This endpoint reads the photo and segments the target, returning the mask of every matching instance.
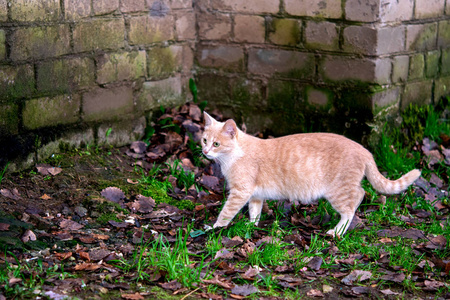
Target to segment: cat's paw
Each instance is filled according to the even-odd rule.
[[[332,230],[328,230],[326,234],[332,237],[333,238],[340,238],[339,234],[336,234],[336,233],[335,229],[330,229]]]
[[[217,221],[213,226],[213,228],[224,227],[225,227],[230,223],[226,221],[221,220],[223,221]]]

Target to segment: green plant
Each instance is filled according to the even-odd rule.
[[[411,156],[408,149],[403,147],[398,143],[394,146],[394,141],[391,137],[384,133],[383,133],[380,141],[374,152],[375,159],[379,168],[387,172],[390,176],[394,176],[398,177],[403,174],[415,168],[415,167],[419,160],[419,155],[420,154],[416,153]]]
[[[4,176],[7,170],[9,163],[10,162],[8,162],[0,173],[0,185],[1,183],[4,178]]]
[[[179,160],[175,160],[172,164],[166,163],[169,169],[170,175],[175,176],[173,177],[177,178],[177,183],[180,188],[184,188],[187,191],[191,186],[195,185],[195,175],[193,172],[184,170]]]

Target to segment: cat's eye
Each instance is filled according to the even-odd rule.
[[[203,140],[204,145],[205,144],[207,144],[207,139],[205,137]]]
[[[215,142],[213,143],[214,147],[219,147],[220,145],[220,143],[219,142]]]

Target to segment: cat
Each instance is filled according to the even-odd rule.
[[[250,221],[258,224],[264,200],[269,199],[275,200],[286,199],[297,200],[304,204],[312,204],[325,197],[340,215],[340,220],[334,229],[329,230],[326,234],[339,237],[345,234],[365,193],[360,183],[365,175],[376,191],[386,194],[399,194],[421,176],[421,171],[414,169],[395,181],[387,179],[379,172],[371,153],[361,145],[343,136],[330,133],[307,133],[290,135],[271,139],[261,139],[247,134],[240,130],[232,119],[222,122],[217,121],[204,111],[205,128],[201,139],[202,151],[207,158],[218,162],[230,190],[229,196],[213,227],[225,227],[229,223],[245,204],[249,204]]]

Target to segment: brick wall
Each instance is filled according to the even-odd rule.
[[[370,133],[369,122],[376,126],[393,117],[410,103],[425,104],[432,102],[449,93],[450,81],[450,0],[330,0],[326,1],[298,0],[248,1],[228,0],[198,0],[197,4],[198,42],[195,54],[200,96],[209,100],[213,106],[245,123],[251,131],[266,128],[277,135],[295,131],[318,130],[334,131],[359,138]]]
[[[424,104],[436,101],[448,93],[450,82],[450,0],[270,0],[35,0],[0,0],[0,151],[0,165],[19,157],[30,165],[36,157],[44,157],[57,150],[62,143],[72,145],[103,143],[123,144],[141,136],[146,125],[146,117],[161,105],[168,106],[183,103],[190,94],[186,91],[188,78],[195,77],[200,99],[208,101],[210,110],[217,109],[247,126],[249,131],[264,130],[277,134],[314,130],[335,131],[359,139],[370,132],[368,121],[376,126],[395,116],[410,103]],[[112,134],[106,137],[107,128],[112,128]]]
[[[145,116],[155,108],[183,103],[185,99],[184,88],[188,79],[192,77],[193,53],[195,38],[195,15],[191,0],[36,0],[18,0],[12,1],[0,0],[0,114],[1,166],[7,161],[25,161],[25,165],[32,163],[35,156],[45,157],[57,150],[61,143],[76,146],[106,142],[118,145],[126,143],[141,137],[146,126]],[[106,140],[105,133],[108,128],[113,128]]]

